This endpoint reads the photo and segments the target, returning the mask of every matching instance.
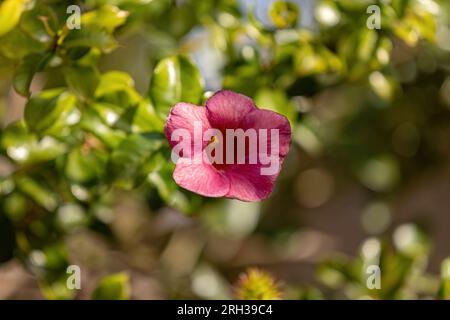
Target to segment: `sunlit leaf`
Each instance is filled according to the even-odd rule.
[[[28,97],[30,94],[30,86],[33,78],[36,73],[43,70],[51,58],[53,54],[45,52],[39,54],[37,53],[26,56],[16,70],[13,84],[16,91],[23,96]]]
[[[86,13],[81,16],[81,24],[83,28],[86,25],[94,25],[105,29],[110,33],[114,31],[117,27],[121,25],[125,22],[128,15],[128,12],[121,10],[117,7],[112,5],[107,4],[95,10]]]
[[[161,60],[155,68],[150,85],[150,96],[159,114],[166,117],[171,107],[178,102],[183,102],[198,103],[202,97],[203,91],[203,81],[199,71],[195,65],[187,58],[183,56],[176,56]]]
[[[87,109],[83,114],[80,122],[80,126],[85,130],[93,134],[109,147],[113,148],[117,147],[126,136],[126,135],[123,131],[115,130],[104,123],[98,113],[93,109]]]
[[[74,95],[63,91],[63,89],[51,89],[53,90],[44,91],[38,95],[30,99],[26,105],[24,117],[26,123],[30,130],[39,134],[60,134],[62,130],[67,128],[74,120],[70,116],[75,109],[76,99]]]
[[[18,23],[22,13],[24,10],[28,0],[6,0],[0,4],[0,36],[4,35],[14,28]]]
[[[12,124],[6,128],[1,138],[1,147],[6,150],[9,157],[19,163],[29,163],[52,160],[63,154],[66,150],[66,146],[52,137],[46,136],[40,139],[36,135],[29,133],[25,126],[22,122],[18,122]]]

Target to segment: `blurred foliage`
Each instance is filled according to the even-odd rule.
[[[241,275],[236,285],[235,284],[236,297],[243,300],[277,300],[281,298],[281,292],[279,286],[270,274],[254,268],[251,268]]]
[[[173,166],[163,132],[164,121],[170,107],[178,101],[200,103],[216,89],[227,88],[252,96],[258,105],[286,115],[293,126],[296,148],[312,161],[322,159],[333,164],[371,192],[374,198],[388,198],[419,171],[448,159],[448,153],[438,143],[439,127],[431,127],[432,121],[449,121],[450,87],[443,86],[450,70],[448,2],[427,0],[355,1],[351,0],[283,1],[187,0],[88,0],[76,2],[52,0],[5,0],[0,3],[0,75],[26,102],[23,115],[0,129],[0,159],[8,169],[0,175],[0,261],[5,262],[16,256],[36,275],[46,298],[74,298],[75,293],[65,287],[66,269],[70,262],[65,242],[66,237],[81,229],[88,229],[116,241],[105,213],[114,206],[118,190],[131,190],[144,196],[151,211],[168,205],[188,215],[197,215],[209,231],[228,235],[226,217],[239,220],[233,236],[242,236],[253,231],[258,221],[260,208],[247,204],[210,207],[211,202],[178,188],[171,177]],[[319,268],[319,279],[334,290],[329,296],[384,299],[437,296],[436,279],[425,273],[429,245],[423,232],[408,225],[406,232],[413,243],[399,245],[381,236],[367,239],[358,258],[337,257]],[[279,296],[274,279],[252,268],[239,282],[239,298],[274,298]],[[97,299],[129,299],[128,278],[124,273],[103,278],[92,296]],[[375,258],[383,270],[382,291],[368,292],[361,268]],[[373,1],[381,8],[381,30],[367,28],[368,7]],[[325,294],[318,288],[292,288],[286,298],[321,298]],[[80,29],[70,29],[66,23],[70,16],[66,11],[69,4],[79,5],[82,12]],[[134,60],[134,52],[121,42],[134,37],[145,50],[144,67]],[[447,260],[443,265],[440,298],[449,298]],[[310,110],[327,93],[332,113],[325,109]],[[205,36],[208,55],[201,55]],[[143,75],[138,87],[133,79]],[[186,296],[178,291],[174,297]],[[215,272],[209,271],[208,276],[215,277]],[[319,174],[320,181],[329,181]]]
[[[127,274],[123,273],[111,275],[102,278],[100,282],[93,293],[93,299],[98,300],[125,300],[130,298],[129,290],[129,278]]]
[[[361,298],[374,299],[408,299],[431,298],[435,297],[437,290],[437,282],[432,276],[426,273],[426,269],[429,250],[429,242],[424,233],[414,225],[402,225],[394,232],[392,240],[375,238],[368,238],[361,246],[360,255],[354,260],[342,256],[321,265],[318,271],[318,277],[325,284],[339,293],[344,293],[345,297],[353,299]],[[381,284],[380,288],[370,288],[367,284],[371,279],[369,278],[371,271],[369,267],[374,265],[380,267]]]

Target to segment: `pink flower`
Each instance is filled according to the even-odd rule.
[[[257,108],[251,99],[243,95],[227,90],[218,92],[206,101],[206,107],[181,102],[172,107],[165,125],[165,134],[172,148],[179,144],[173,138],[176,130],[181,129],[195,137],[196,124],[201,123],[201,135],[214,128],[224,140],[223,147],[224,160],[229,149],[225,148],[230,139],[227,135],[228,129],[241,129],[245,132],[252,130],[259,132],[267,132],[267,135],[256,135],[256,141],[249,138],[241,151],[244,155],[244,161],[238,161],[235,155],[231,157],[235,160],[231,163],[224,161],[220,163],[212,163],[208,161],[194,162],[177,162],[173,177],[177,184],[186,189],[204,196],[233,198],[245,201],[259,201],[267,198],[272,191],[274,183],[280,171],[283,160],[288,152],[291,139],[291,130],[289,122],[284,116],[272,111]],[[203,155],[209,145],[218,141],[214,135],[213,139],[203,139],[198,145]],[[274,170],[267,172],[268,162],[263,160],[262,153],[273,157],[276,166]],[[239,142],[233,147],[238,155]],[[194,142],[190,141],[190,145],[194,154]],[[262,148],[262,142],[267,143],[267,148]],[[249,159],[258,159],[253,162]],[[274,131],[277,135],[271,135]],[[265,167],[267,173],[263,173]]]

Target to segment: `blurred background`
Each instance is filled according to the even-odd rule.
[[[237,298],[328,299],[433,299],[450,297],[450,219],[450,2],[442,0],[131,0],[41,1],[7,0],[0,3],[0,299],[82,299],[101,298],[124,299],[228,299]],[[292,146],[270,199],[256,204],[232,200],[203,198],[178,188],[173,181],[166,140],[142,135],[150,132],[160,134],[169,106],[178,101],[202,102],[215,91],[224,88],[251,96],[259,107],[271,109],[287,116],[293,128]],[[66,286],[68,265],[78,265],[81,270],[81,290],[71,290]],[[380,265],[381,290],[367,288],[368,265]],[[72,13],[66,9],[73,4],[81,9],[81,30],[70,30],[66,24]],[[175,84],[167,79],[175,73]]]

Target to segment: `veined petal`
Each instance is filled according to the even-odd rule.
[[[193,144],[194,138],[194,128],[196,124],[201,126],[202,131],[201,133],[203,138],[203,133],[211,127],[208,120],[206,116],[206,108],[201,106],[197,106],[189,103],[185,103],[181,102],[172,107],[168,116],[165,126],[164,131],[167,139],[172,148],[179,142],[171,139],[174,131],[178,129],[186,129],[190,133]],[[204,147],[208,142],[203,142]]]
[[[288,153],[290,145],[291,139],[291,128],[288,119],[284,116],[275,112],[269,110],[261,109],[256,109],[249,113],[245,116],[239,126],[245,130],[252,128],[251,129],[257,130],[258,134],[260,129],[267,129],[267,147],[271,146],[271,129],[278,129],[278,133],[279,139],[278,143],[279,145],[279,154],[282,158]]]
[[[220,197],[224,196],[229,192],[230,186],[230,180],[222,173],[209,164],[190,164],[178,163],[173,174],[173,178],[178,185],[190,191],[209,197]]]
[[[226,177],[230,180],[230,189],[226,196],[228,198],[238,199],[244,201],[260,201],[266,199],[271,194],[275,180],[279,172],[279,167],[276,174],[270,175],[261,175],[261,165],[257,164],[241,164],[239,165],[233,165],[227,168],[225,172]]]
[[[243,95],[227,90],[223,90],[216,93],[206,101],[207,117],[212,127],[220,129],[229,128],[237,128],[239,124],[245,115],[253,110],[256,110],[256,107],[251,99]]]

